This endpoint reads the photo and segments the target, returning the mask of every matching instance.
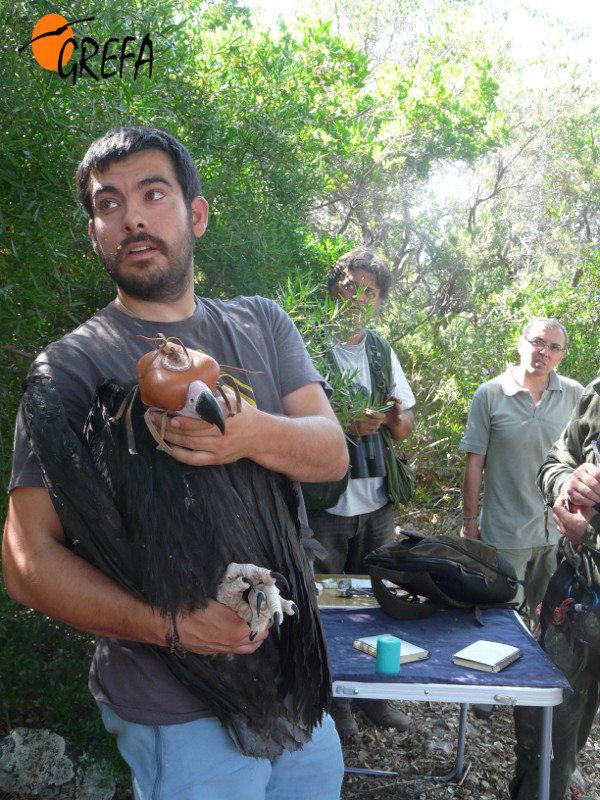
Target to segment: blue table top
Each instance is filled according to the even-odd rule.
[[[541,687],[557,687],[570,690],[568,682],[509,609],[488,609],[482,611],[483,627],[478,624],[473,611],[453,610],[439,611],[422,620],[395,620],[378,608],[325,608],[320,611],[325,630],[334,680],[364,682],[428,683]],[[401,665],[399,676],[380,676],[375,671],[375,658],[354,648],[353,643],[357,637],[391,634],[428,650],[431,656],[425,660]],[[498,673],[491,673],[453,665],[452,658],[453,653],[479,639],[495,641],[518,646],[523,656]]]

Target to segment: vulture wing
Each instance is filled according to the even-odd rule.
[[[285,750],[295,750],[308,740],[330,700],[330,675],[324,636],[317,609],[311,571],[301,546],[296,512],[297,496],[290,480],[245,458],[230,465],[189,468],[158,449],[143,420],[144,408],[137,397],[133,404],[131,418],[138,455],[129,454],[125,423],[112,421],[128,390],[113,383],[102,384],[95,395],[82,440],[71,430],[51,378],[36,376],[28,380],[23,403],[27,429],[65,533],[74,550],[125,587],[165,613],[206,607],[229,562],[250,563],[280,572],[288,580],[290,597],[298,606],[299,614],[285,619],[279,639],[272,633],[253,655],[228,654],[205,656],[188,653],[183,659],[161,647],[150,646],[191,693],[200,698],[217,715],[240,750],[249,756],[273,758]]]
[[[140,580],[136,570],[130,566],[133,560],[129,538],[108,487],[101,479],[89,452],[67,421],[60,396],[52,380],[44,375],[26,379],[22,405],[27,432],[41,469],[44,480],[64,529],[69,544],[74,552],[101,570],[119,584],[141,597]]]

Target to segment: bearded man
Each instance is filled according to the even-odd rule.
[[[293,323],[274,302],[261,298],[238,298],[225,302],[195,296],[193,247],[208,225],[208,204],[202,196],[198,171],[188,149],[166,132],[155,128],[115,128],[91,144],[77,170],[78,195],[90,218],[89,233],[93,248],[116,285],[115,300],[74,331],[48,347],[33,364],[31,375],[50,376],[59,392],[71,426],[81,432],[98,382],[109,377],[123,384],[135,379],[138,360],[149,348],[140,336],[153,339],[159,331],[213,356],[217,362],[247,369],[253,402],[243,401],[241,413],[226,418],[224,433],[202,420],[181,416],[167,417],[163,435],[174,460],[190,468],[228,464],[246,458],[293,481],[337,479],[346,471],[348,460],[344,436],[329,405],[322,380],[314,368]],[[173,644],[172,621],[73,552],[25,434],[22,410],[17,424],[8,516],[4,532],[2,560],[6,589],[15,600],[78,629],[100,636],[90,674],[90,687],[108,729],[117,735],[120,750],[131,767],[136,800],[160,796],[190,800],[220,800],[224,797],[299,799],[310,795],[335,800],[339,797],[343,768],[340,745],[331,718],[325,715],[300,749],[285,750],[275,758],[253,758],[239,751],[209,708],[172,674],[155,650]],[[196,655],[234,654],[251,658],[271,636],[268,628],[251,638],[248,625],[230,608],[210,598],[205,607],[182,611],[177,617],[178,647]],[[184,494],[172,502],[194,502]]]

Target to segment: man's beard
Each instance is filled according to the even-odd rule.
[[[105,251],[99,245],[97,252],[101,263],[116,285],[126,294],[141,300],[152,302],[175,302],[183,296],[189,285],[191,278],[191,266],[195,239],[191,223],[185,230],[185,234],[177,249],[171,248],[160,238],[144,233],[137,233],[125,238],[120,244],[116,252]],[[148,242],[167,258],[167,263],[162,267],[144,267],[144,262],[140,261],[137,266],[126,271],[121,269],[122,255],[129,246],[141,241]]]

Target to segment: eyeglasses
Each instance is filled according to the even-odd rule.
[[[527,342],[532,345],[535,349],[542,350],[546,348],[554,353],[558,353],[565,352],[567,348],[566,347],[562,347],[557,343],[548,343],[544,340],[538,337],[531,339],[524,337]]]

